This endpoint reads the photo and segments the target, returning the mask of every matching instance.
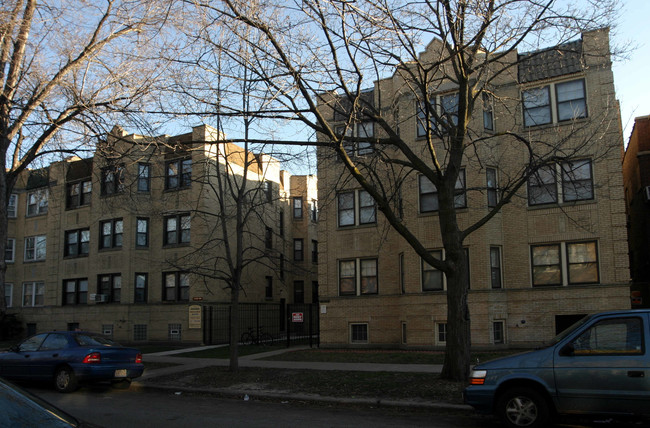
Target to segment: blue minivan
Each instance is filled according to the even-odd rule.
[[[479,364],[472,369],[470,384],[464,391],[465,402],[481,412],[495,414],[509,427],[527,427],[532,428],[548,426],[553,416],[560,414],[593,414],[650,416],[650,356],[648,346],[650,339],[650,310],[627,310],[600,313],[588,316],[557,336],[546,346],[540,349]]]

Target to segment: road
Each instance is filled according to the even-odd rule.
[[[168,393],[156,391],[117,390],[107,386],[84,387],[74,393],[62,394],[46,386],[29,385],[26,389],[80,419],[108,428],[179,427],[244,427],[248,428],[283,427],[302,427],[319,428],[339,426],[353,426],[358,428],[419,427],[442,428],[497,428],[502,427],[493,418],[472,413],[452,413],[418,409],[368,408],[358,408],[310,404],[298,402],[266,402],[254,400],[226,399],[200,395]],[[611,421],[571,421],[558,427],[634,428],[642,425]]]

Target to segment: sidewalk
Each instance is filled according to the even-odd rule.
[[[240,399],[259,399],[292,400],[361,405],[376,405],[400,407],[417,407],[421,408],[472,411],[470,406],[446,403],[428,402],[407,399],[395,400],[387,400],[380,397],[372,398],[328,397],[315,394],[289,394],[257,389],[244,390],[231,388],[197,388],[187,385],[180,387],[176,385],[165,385],[157,381],[157,377],[213,366],[229,366],[229,359],[192,358],[175,356],[179,354],[217,347],[211,346],[148,354],[143,355],[145,362],[156,362],[177,364],[178,365],[152,370],[145,370],[144,374],[133,382],[132,387],[139,388],[157,389],[179,393],[202,393]],[[245,356],[239,358],[239,367],[250,367],[278,369],[327,370],[352,371],[387,372],[441,373],[442,365],[410,364],[379,364],[279,361],[266,361],[261,359],[266,357],[304,348],[289,348]]]

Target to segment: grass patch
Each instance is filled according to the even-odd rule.
[[[441,380],[438,374],[422,373],[335,371],[247,368],[242,368],[237,372],[231,372],[225,367],[209,367],[172,375],[162,376],[156,379],[162,384],[182,386],[190,385],[197,388],[230,388],[254,393],[261,390],[286,393],[315,394],[322,396],[360,398],[371,398],[379,396],[384,399],[410,399],[428,401],[440,401],[458,404],[462,404],[462,390],[466,387],[466,382],[453,382]]]
[[[404,364],[443,364],[444,360],[444,352],[440,351],[411,351],[385,350],[363,350],[341,349],[309,349],[307,350],[297,350],[263,358],[264,360],[289,361],[359,363]],[[483,362],[520,352],[520,351],[508,351],[498,352],[483,352],[473,353],[471,359],[472,363],[478,361]]]

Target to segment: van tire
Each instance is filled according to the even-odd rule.
[[[507,390],[499,396],[496,407],[496,414],[508,428],[539,428],[548,426],[550,419],[550,413],[548,404],[544,397],[534,389],[527,387],[514,387]]]

